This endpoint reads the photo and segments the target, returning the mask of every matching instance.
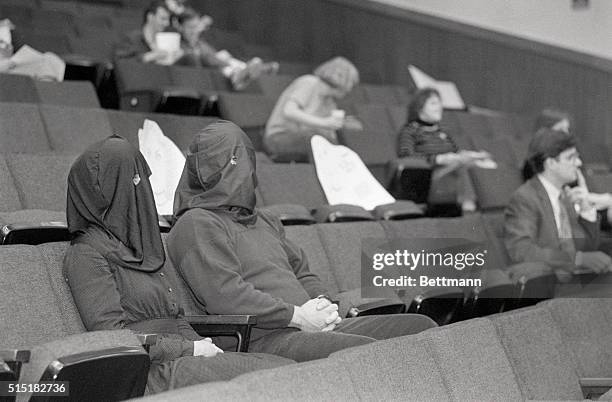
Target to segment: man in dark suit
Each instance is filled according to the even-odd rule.
[[[529,162],[537,174],[525,183],[513,194],[505,212],[504,242],[511,258],[516,263],[532,261],[544,262],[551,266],[560,282],[567,283],[576,280],[575,274],[587,272],[596,273],[610,272],[612,268],[612,260],[609,255],[597,250],[600,244],[598,218],[593,204],[589,201],[588,192],[582,187],[569,188],[569,184],[577,180],[578,170],[582,164],[576,148],[576,139],[570,134],[545,128],[538,131],[529,146]]]

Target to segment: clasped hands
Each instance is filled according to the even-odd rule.
[[[338,313],[338,305],[331,303],[327,298],[315,298],[309,300],[300,306],[295,306],[293,317],[291,321],[290,326],[296,327],[306,332],[314,332],[331,331],[342,321]]]

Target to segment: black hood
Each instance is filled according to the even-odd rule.
[[[255,151],[250,140],[238,126],[228,121],[219,121],[208,126],[196,135],[190,146],[182,176],[176,191],[174,203],[174,213],[178,217],[188,210],[194,208],[200,208],[217,212],[231,214],[234,220],[244,223],[253,223],[256,217],[255,207],[256,201],[255,189],[257,185]]]
[[[73,237],[73,242],[84,242],[96,249],[106,258],[124,267],[148,272],[157,270],[164,264],[165,258],[153,193],[149,182],[150,170],[142,154],[127,141],[121,137],[113,136],[91,146],[75,161],[71,168],[68,178],[67,211],[68,228]]]

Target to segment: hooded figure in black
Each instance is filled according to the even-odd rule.
[[[241,129],[231,122],[221,121],[210,125],[196,135],[189,149],[184,170],[175,195],[175,213],[178,219],[168,237],[168,251],[171,259],[190,289],[195,302],[203,312],[214,314],[257,314],[257,324],[252,333],[250,350],[275,354],[301,361],[322,358],[340,349],[371,342],[375,340],[418,332],[435,324],[426,317],[405,315],[355,318],[339,321],[337,306],[324,297],[330,293],[317,276],[309,271],[307,259],[303,251],[287,239],[279,220],[256,208],[255,190],[257,185],[254,149],[250,141]]]
[[[175,288],[175,273],[165,257],[152,190],[149,181],[150,170],[143,156],[123,138],[114,136],[93,145],[75,161],[69,173],[67,211],[68,223],[73,239],[64,260],[64,272],[85,327],[89,330],[103,330],[128,328],[138,332],[159,334],[159,341],[149,350],[152,362],[147,385],[148,392],[153,393],[173,388],[211,381],[228,380],[244,372],[286,364],[291,362],[274,356],[234,353],[223,353],[207,338],[199,336],[184,319]]]

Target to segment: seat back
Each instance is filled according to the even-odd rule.
[[[51,147],[39,109],[39,106],[35,104],[17,103],[0,103],[0,147],[3,152],[44,152],[50,150]]]
[[[94,87],[92,83],[88,81],[68,81],[60,82],[40,81],[36,80],[35,83],[36,90],[41,103],[76,107],[91,108],[100,108],[100,104]]]
[[[37,246],[16,245],[0,247],[0,286],[3,290],[3,296],[0,300],[0,328],[2,348],[30,348],[39,344],[64,337],[69,335],[69,330],[66,326],[45,266],[45,263]]]
[[[231,382],[248,391],[250,395],[258,395],[258,399],[284,401],[304,399],[306,395],[311,400],[324,400],[345,401],[358,400],[359,396],[350,385],[355,380],[349,374],[346,368],[334,359],[322,359],[304,363],[285,366],[272,369],[248,373],[235,378]]]
[[[297,225],[284,227],[287,238],[303,250],[307,257],[310,271],[318,275],[332,295],[338,294],[339,290],[328,259],[319,235],[316,225],[308,225],[304,226]]]
[[[590,298],[574,299],[558,298],[538,304],[551,313],[560,330],[561,336],[566,352],[575,364],[577,373],[581,377],[612,377],[612,350],[609,346],[612,342],[612,300],[608,298]]]
[[[263,150],[262,146],[263,130],[274,107],[276,100],[268,98],[262,94],[244,94],[238,93],[220,92],[218,102],[220,115],[222,118],[233,122],[242,128],[252,141],[256,150]]]
[[[73,162],[76,158],[76,155],[56,154],[14,154],[6,156],[9,168],[14,178],[16,187],[22,200],[22,209],[36,209],[64,211],[66,207],[67,181],[68,173]]]
[[[2,211],[12,211],[22,209],[22,204],[18,190],[4,155],[0,155],[0,187],[3,191],[0,191],[0,203]]]
[[[377,105],[361,105],[356,106],[357,118],[363,123],[364,131],[358,131],[342,132],[341,138],[341,142],[356,152],[367,166],[383,166],[397,155],[395,140],[397,134],[394,129],[388,116],[385,106]]]
[[[39,95],[35,86],[34,81],[30,76],[23,75],[0,73],[0,102],[14,102],[39,103]]]
[[[550,312],[544,308],[527,308],[504,314],[494,315],[489,318],[495,326],[505,351],[511,363],[525,397],[531,400],[578,400],[583,398],[577,375],[570,355],[563,344],[561,334]]]
[[[257,169],[258,185],[259,190],[262,197],[263,205],[286,204],[295,204],[302,205],[310,209],[327,203],[326,199],[315,172],[314,165],[308,164],[265,164],[259,165]]]
[[[371,251],[370,247],[374,245],[361,242],[368,238],[385,240],[385,233],[381,225],[377,222],[347,222],[345,223],[329,223],[316,225],[323,248],[327,256],[332,273],[338,286],[339,291],[348,291],[365,287],[371,287],[370,283],[362,283],[362,253]],[[362,247],[365,247],[365,251],[362,251]]]
[[[328,358],[339,363],[349,374],[352,378],[360,380],[352,382],[352,387],[362,400],[449,400],[451,397],[445,386],[445,381],[438,368],[438,362],[431,350],[427,347],[427,343],[423,336],[418,335],[394,338],[335,352]]]
[[[88,147],[94,143],[106,138],[113,133],[105,110],[98,108],[77,108],[65,106],[47,105],[40,105],[40,111],[43,118],[51,147],[52,150],[60,152],[70,152],[79,153],[84,151]]]
[[[432,329],[422,334],[426,338],[428,346],[432,350],[439,369],[444,379],[453,400],[488,400],[494,395],[495,400],[520,400],[524,399],[511,365],[496,332],[494,325],[486,319],[474,319],[467,321]]]

